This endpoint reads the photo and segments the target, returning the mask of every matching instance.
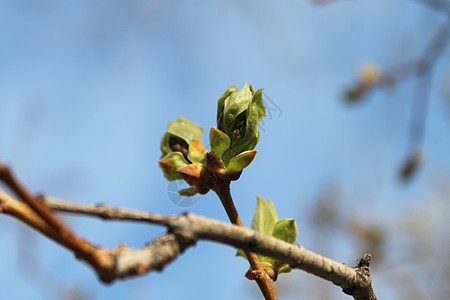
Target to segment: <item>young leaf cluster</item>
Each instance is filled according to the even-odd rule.
[[[265,234],[279,239],[292,244],[297,240],[298,228],[294,219],[279,219],[274,205],[271,199],[266,200],[258,195],[256,208],[252,220],[251,228]],[[279,274],[290,272],[291,268],[286,264],[269,257],[258,255],[260,262],[265,263],[265,270],[273,279],[275,281]],[[236,256],[246,257],[245,253],[239,249]]]
[[[241,91],[233,85],[229,86],[228,90],[218,99],[217,127],[212,126],[209,135],[211,149],[209,153],[202,142],[202,128],[194,123],[180,116],[178,120],[169,122],[161,140],[161,149],[162,155],[159,163],[166,179],[170,181],[184,179],[191,187],[178,192],[183,195],[191,196],[197,193],[205,194],[217,184],[223,182],[237,180],[243,171],[252,161],[257,153],[254,149],[259,139],[259,132],[258,125],[264,117],[266,113],[262,97],[262,89],[255,92],[252,87],[245,84]]]

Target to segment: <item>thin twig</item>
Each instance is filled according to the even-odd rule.
[[[450,9],[450,5],[449,5],[448,1],[444,0],[414,0],[423,4],[423,5],[442,13],[448,14]]]
[[[61,235],[71,236],[71,234],[67,229],[65,225],[61,224],[63,223],[55,217],[50,209],[41,203],[34,197],[27,190],[13,175],[11,171],[7,166],[0,162],[0,180],[4,182],[18,197],[24,201],[46,222]]]
[[[448,45],[450,29],[450,20],[447,20],[437,31],[422,55],[416,66],[415,73],[417,80],[415,90],[413,106],[413,111],[411,125],[411,147],[414,149],[423,143],[423,139],[425,130],[427,110],[429,103],[429,97],[432,80],[432,70]]]
[[[116,249],[109,249],[98,247],[93,247],[91,249],[98,261],[84,260],[94,268],[101,280],[106,283],[110,283],[119,278],[125,278],[144,274],[152,270],[161,270],[169,263],[179,256],[186,248],[195,244],[195,240],[191,238],[189,233],[180,233],[175,228],[172,232],[160,236],[140,249],[134,249],[121,245]],[[67,239],[61,239],[58,233],[51,227],[25,203],[0,192],[0,212],[14,217],[61,245],[72,251],[74,251]],[[158,224],[164,224],[164,216],[154,215],[152,220],[147,213],[147,223],[150,220],[161,222]],[[119,209],[115,209],[115,217],[124,220],[127,218],[122,218],[123,214]],[[129,212],[130,219],[139,219],[139,213],[135,212]],[[65,204],[66,207],[76,208],[76,204]],[[95,206],[90,215],[95,215]],[[74,210],[80,210],[79,206]],[[65,206],[60,202],[59,205]]]
[[[361,80],[348,90],[346,95],[349,102],[354,102],[360,100],[370,92],[377,88],[391,86],[394,82],[414,78],[416,79],[409,132],[409,141],[407,158],[400,170],[401,179],[409,179],[419,166],[421,161],[421,148],[423,144],[432,82],[433,71],[439,59],[448,47],[450,40],[450,2],[439,0],[415,0],[440,12],[445,13],[447,18],[434,34],[419,57],[415,59],[396,64],[388,68],[385,68],[378,80],[368,84]]]
[[[54,215],[51,209],[47,207],[44,203],[35,197],[34,198],[24,185],[19,182],[8,167],[0,161],[0,181],[2,181],[15,193],[21,198],[36,215],[34,219],[39,219],[43,222],[31,222],[29,225],[40,231],[71,250],[72,250],[77,257],[86,261],[96,269],[101,269],[105,268],[105,258],[100,255],[100,257],[96,247],[85,240],[79,238],[61,221]],[[31,215],[29,212],[27,215]]]
[[[262,265],[260,264],[258,256],[254,253],[245,251],[246,256],[248,260],[253,271],[253,276],[266,300],[273,300],[278,299],[275,289],[273,285],[273,281],[268,275],[265,271]],[[242,222],[236,209],[230,192],[229,182],[216,186],[214,190],[220,199],[232,224],[244,227]]]

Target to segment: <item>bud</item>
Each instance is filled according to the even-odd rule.
[[[359,74],[358,78],[361,83],[362,84],[368,86],[372,86],[379,83],[380,80],[382,76],[382,73],[378,65],[368,62],[362,65],[359,70]]]
[[[201,142],[202,138],[203,131],[201,127],[181,116],[179,116],[178,120],[173,120],[168,123],[166,132],[163,135],[161,139],[161,146],[162,158],[170,153],[175,152],[181,152],[187,160],[188,151],[189,146],[192,142],[195,139]]]
[[[203,131],[201,127],[180,116],[177,120],[172,121],[168,123],[167,128],[161,139],[161,149],[162,155],[159,163],[166,179],[170,181],[183,179],[192,186],[200,183],[200,176],[201,170],[206,159],[206,148],[201,142]],[[180,191],[183,195],[194,195],[195,191],[193,188]]]
[[[257,144],[259,139],[259,132],[258,125],[265,116],[266,112],[262,98],[262,89],[254,92],[252,86],[245,85],[239,92],[234,85],[230,86],[226,92],[218,99],[217,128],[213,127],[210,132],[210,141],[213,153],[217,153],[227,167],[233,157],[245,151],[253,150]]]
[[[383,74],[379,67],[374,63],[367,62],[360,66],[358,74],[357,82],[352,86],[346,90],[345,95],[345,100],[350,103],[353,102],[357,102],[361,100],[376,86],[384,83],[386,85],[391,85],[393,79]]]
[[[233,84],[218,100],[217,127],[212,126],[209,136],[212,151],[208,153],[202,142],[202,128],[182,117],[168,123],[167,128],[161,139],[161,149],[162,155],[159,163],[166,179],[170,181],[184,179],[191,187],[178,192],[183,195],[193,195],[197,193],[205,194],[211,189],[215,188],[218,184],[238,179],[243,171],[252,161],[257,153],[254,149],[259,139],[258,125],[266,113],[262,98],[262,89],[254,92],[252,87],[245,84],[242,90],[238,91]]]
[[[400,176],[401,180],[406,181],[410,180],[417,172],[423,161],[423,154],[421,150],[417,149],[411,152],[403,164],[400,170]]]

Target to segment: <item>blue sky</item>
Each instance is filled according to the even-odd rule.
[[[412,1],[336,1],[327,5],[317,5],[310,1],[230,1],[189,1],[134,1],[130,3],[115,1],[4,1],[0,5],[0,158],[10,165],[31,190],[85,203],[102,203],[175,215],[186,210],[172,204],[167,195],[169,187],[156,163],[159,158],[159,140],[168,122],[181,115],[202,126],[205,134],[214,125],[217,99],[233,81],[240,89],[247,80],[256,88],[262,88],[283,112],[266,119],[255,160],[238,181],[232,184],[232,193],[243,220],[249,226],[257,194],[274,199],[280,217],[295,217],[299,226],[299,242],[311,250],[317,250],[319,237],[313,236],[308,216],[321,189],[329,183],[337,183],[341,188],[348,212],[356,214],[368,208],[370,220],[381,223],[394,222],[414,205],[419,205],[432,194],[434,177],[450,171],[449,106],[444,94],[449,62],[445,55],[438,65],[432,91],[424,144],[427,162],[409,185],[399,184],[396,173],[407,152],[414,80],[402,82],[390,92],[378,91],[355,108],[344,105],[341,96],[345,87],[354,80],[358,64],[374,60],[382,68],[418,56],[444,18]],[[234,249],[204,241],[188,251],[162,272],[105,286],[98,282],[93,272],[64,249],[34,234],[11,218],[1,217],[0,237],[4,246],[0,250],[5,263],[0,279],[4,299],[52,299],[53,292],[32,278],[49,276],[62,285],[80,287],[93,299],[230,299],[237,295],[258,299],[255,286],[243,279],[247,267],[244,261],[234,257]],[[164,228],[115,222],[105,223],[93,219],[67,216],[66,220],[81,235],[103,246],[112,247],[121,242],[138,247],[163,232]],[[188,211],[226,221],[226,216],[217,198],[211,193],[202,197]],[[326,255],[353,266],[361,249],[345,244]],[[41,266],[29,276],[19,250],[24,240],[30,243],[28,251]],[[299,286],[317,281],[309,276],[304,276]],[[335,289],[339,299],[349,298]]]

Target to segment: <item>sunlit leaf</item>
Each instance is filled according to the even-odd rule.
[[[207,151],[204,145],[199,141],[195,139],[194,139],[189,146],[188,153],[188,158],[191,162],[203,164],[206,160],[206,155]]]
[[[257,152],[256,150],[252,150],[250,151],[246,151],[239,154],[231,159],[229,163],[224,172],[227,173],[232,173],[241,171],[249,165],[253,160]]]
[[[280,239],[288,243],[293,244],[296,240],[298,232],[298,229],[296,223],[294,219],[280,219],[273,227],[272,236],[276,238]]]
[[[164,175],[167,180],[171,181],[184,178],[177,171],[177,170],[186,166],[189,164],[184,157],[180,152],[172,152],[167,155],[159,161],[159,164],[162,170]]]
[[[181,116],[179,116],[178,120],[174,120],[169,122],[167,126],[167,132],[184,140],[185,140],[188,145],[191,144],[192,140],[195,139],[202,142],[202,134],[203,132],[202,127],[196,124]]]
[[[197,192],[197,191],[195,187],[190,187],[188,188],[179,190],[178,193],[182,196],[193,196],[198,193]]]
[[[226,134],[213,126],[212,125],[209,136],[211,148],[211,152],[219,158],[222,158],[222,154],[229,148],[231,143],[230,139],[227,134]]]
[[[261,196],[257,195],[257,205],[253,216],[251,228],[267,235],[272,235],[273,227],[278,220],[276,213],[274,213],[273,205],[269,205]]]

